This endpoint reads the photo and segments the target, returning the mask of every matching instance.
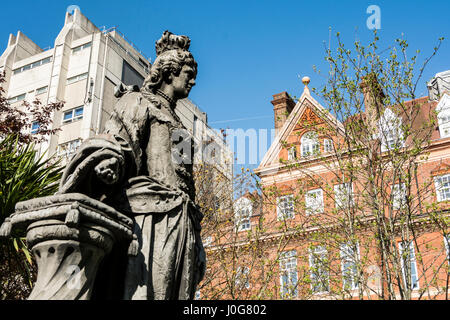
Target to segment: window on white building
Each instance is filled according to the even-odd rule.
[[[444,94],[444,95],[441,99],[436,108],[437,115],[440,134],[441,138],[445,138],[450,137],[450,97],[448,94]]]
[[[251,229],[252,201],[246,198],[241,198],[236,202],[235,207],[235,223],[236,229],[239,233],[241,231],[250,230]]]
[[[394,210],[398,210],[405,206],[407,201],[406,187],[404,183],[400,183],[402,184],[397,184],[393,185],[392,190],[392,206]]]
[[[63,123],[69,123],[77,120],[81,120],[83,117],[83,115],[84,107],[82,106],[64,112],[63,117]]]
[[[52,61],[52,57],[48,57],[48,58],[43,59],[26,65],[20,68],[14,70],[13,73],[15,75],[24,71],[26,71],[34,68],[51,62]]]
[[[437,201],[439,202],[443,201],[450,200],[450,174],[445,174],[447,175],[439,176],[434,178],[435,185],[437,196]]]
[[[90,42],[85,44],[84,44],[76,47],[72,49],[72,52],[73,54],[85,49],[91,47],[92,43]]]
[[[408,283],[411,289],[418,289],[419,287],[417,268],[414,251],[414,247],[412,242],[405,243],[399,243],[399,249],[401,257],[401,261],[403,280]],[[408,273],[409,275],[408,279],[405,277]]]
[[[10,104],[21,101],[25,100],[26,96],[26,94],[25,93],[20,95],[7,99],[7,102]]]
[[[339,184],[334,186],[335,200],[335,204],[337,209],[340,209],[347,208],[352,205],[353,205],[353,187],[351,183],[342,183],[344,184]]]
[[[310,250],[309,260],[310,264],[311,287],[312,293],[323,293],[329,291],[329,282],[328,265],[327,252],[324,246],[318,246]]]
[[[57,149],[57,155],[60,156],[64,156],[68,158],[69,159],[73,156],[81,144],[81,139],[77,139],[59,145]]]
[[[293,195],[285,195],[287,196],[282,196],[277,198],[277,216],[278,220],[292,219],[295,216],[294,211],[294,206]]]
[[[323,213],[324,211],[323,190],[321,189],[315,189],[307,192],[305,198],[306,213],[309,214]]]
[[[319,142],[317,133],[313,131],[311,131],[304,134],[301,139],[301,155],[302,157],[306,157],[317,154],[320,152],[319,146]]]
[[[36,95],[42,94],[47,92],[48,88],[48,86],[46,86],[36,89]]]
[[[296,147],[294,146],[288,149],[288,159],[289,161],[294,160],[295,160],[297,156],[296,155]]]
[[[295,297],[298,295],[298,291],[297,287],[298,285],[297,262],[297,254],[296,250],[291,250],[280,253],[280,294],[283,299],[287,299]]]
[[[343,280],[343,288],[347,290],[353,290],[358,288],[357,273],[357,263],[359,256],[358,248],[357,245],[353,245],[350,243],[343,243],[340,247],[341,266],[342,270]]]
[[[67,79],[67,84],[71,84],[78,81],[82,80],[87,79],[88,75],[88,73],[85,73],[71,77]]]

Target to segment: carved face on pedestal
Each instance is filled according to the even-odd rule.
[[[192,67],[188,65],[184,65],[180,71],[178,75],[172,74],[172,81],[171,83],[173,88],[173,92],[176,99],[182,99],[187,98],[191,89],[195,84],[196,72]]]

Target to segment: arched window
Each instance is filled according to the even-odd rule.
[[[317,133],[313,131],[311,131],[304,134],[301,139],[301,153],[302,157],[306,157],[319,153],[319,142]]]

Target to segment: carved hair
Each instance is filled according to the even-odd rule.
[[[190,39],[185,36],[177,36],[168,31],[165,31],[161,39],[156,42],[156,48],[157,56],[150,70],[150,73],[145,80],[143,85],[145,89],[153,93],[160,88],[165,75],[170,74],[178,75],[184,65],[191,66],[196,74],[197,70],[197,65],[191,53],[188,51],[190,43]]]

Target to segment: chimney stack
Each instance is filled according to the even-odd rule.
[[[273,104],[274,108],[275,135],[277,135],[279,131],[284,124],[287,118],[292,111],[295,105],[295,103],[290,96],[285,92],[273,95],[273,100],[270,102]]]
[[[372,128],[376,129],[377,125],[377,121],[382,114],[384,110],[383,100],[385,96],[382,88],[379,83],[375,74],[367,74],[359,85],[362,91],[364,96],[364,100],[365,112],[366,118],[369,124]]]

